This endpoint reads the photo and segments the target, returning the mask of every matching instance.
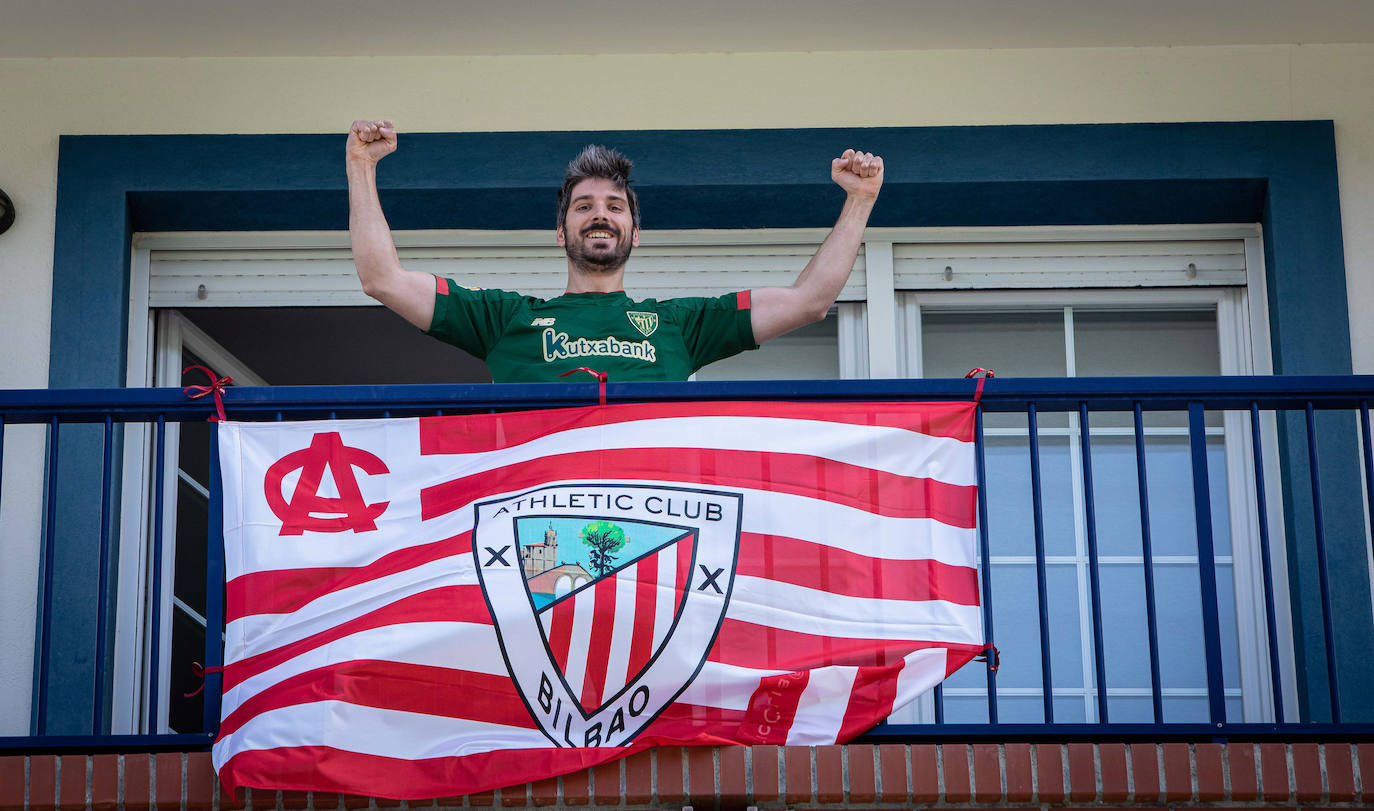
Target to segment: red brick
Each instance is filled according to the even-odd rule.
[[[939,801],[939,789],[937,759],[939,749],[933,744],[920,744],[910,746],[910,763],[913,804],[931,804]]]
[[[873,803],[877,798],[874,760],[875,750],[874,745],[852,744],[847,747],[848,765],[851,803]]]
[[[1222,749],[1222,745],[1214,743],[1200,743],[1195,745],[1194,754],[1196,765],[1197,797],[1199,802],[1211,802],[1223,800],[1225,796],[1225,788]]]
[[[1164,765],[1164,800],[1177,802],[1188,801],[1192,798],[1191,771],[1189,745],[1185,743],[1167,743],[1162,745]]]
[[[145,809],[149,807],[151,798],[150,788],[151,758],[148,754],[129,754],[124,756],[124,804],[127,809]]]
[[[656,750],[656,773],[659,797],[658,802],[662,804],[671,804],[685,801],[685,789],[683,781],[683,750],[679,747],[664,747]]]
[[[155,796],[156,807],[164,811],[175,811],[180,808],[182,773],[182,753],[171,752],[155,754],[156,775]],[[295,807],[304,808],[304,804]]]
[[[908,760],[905,746],[898,744],[883,744],[878,746],[879,762],[879,770],[882,785],[880,801],[906,804],[908,796]]]
[[[1157,801],[1160,797],[1160,780],[1156,744],[1131,744],[1130,749],[1131,766],[1134,783],[1134,802],[1141,803]]]
[[[356,809],[369,807],[371,803],[371,798],[367,796],[350,794],[343,794],[343,804],[345,809]]]
[[[780,798],[779,783],[779,746],[752,746],[751,751],[753,785],[752,790],[754,801],[759,803],[776,801]]]
[[[1324,794],[1323,779],[1318,747],[1316,743],[1293,743],[1291,747],[1294,780],[1296,788],[1296,798],[1299,803],[1319,802]]]
[[[1351,748],[1349,744],[1341,743],[1337,744],[1326,744],[1324,748],[1325,766],[1330,802],[1351,802],[1355,797],[1352,765]],[[1374,774],[1365,778],[1366,783],[1374,782]]]
[[[1002,779],[998,744],[973,744],[973,779],[975,800],[980,803],[1000,801],[1002,794]]]
[[[828,804],[844,802],[844,778],[843,747],[831,745],[816,747],[815,752],[816,793],[818,802]]]
[[[248,807],[250,790],[242,787],[233,795],[228,794],[221,786],[219,790],[218,801],[221,811],[237,811]],[[366,804],[370,804],[370,798],[363,798]]]
[[[1260,751],[1261,781],[1261,799],[1268,801],[1276,801],[1287,800],[1290,795],[1285,744],[1262,743],[1259,747]]]
[[[401,806],[402,801],[396,799],[380,797],[374,797],[373,802],[380,808],[397,808]],[[270,798],[266,804],[270,810]],[[260,809],[255,809],[255,811],[260,811]]]
[[[1090,802],[1096,798],[1097,791],[1093,745],[1089,743],[1069,743],[1067,747],[1069,770],[1069,790],[1068,799],[1072,802]]]
[[[1116,743],[1105,743],[1098,746],[1098,756],[1101,779],[1101,802],[1106,803],[1125,802],[1129,797],[1129,789],[1127,777],[1127,751],[1124,744]]]
[[[337,809],[342,808],[341,795],[334,793],[311,792],[311,807],[320,811]],[[417,807],[415,803],[411,803],[411,808]]]
[[[87,759],[86,755],[65,755],[61,757],[60,782],[60,799],[59,808],[77,811],[86,807]]]
[[[618,759],[598,765],[594,770],[593,777],[593,795],[596,805],[618,805],[620,801],[621,787],[620,761]]]
[[[29,800],[28,804],[30,809],[55,809],[56,799],[56,757],[46,755],[36,755],[29,758],[29,769],[28,788]]]
[[[703,805],[710,801],[715,791],[715,772],[713,748],[704,746],[685,747],[687,766],[687,787],[692,805]]]
[[[280,796],[279,803],[281,808],[296,811],[307,808],[310,801],[309,792],[303,791],[286,790],[280,792]],[[400,805],[399,801],[392,801],[396,803],[396,807]],[[378,806],[382,804],[379,797]]]
[[[806,802],[811,800],[812,794],[811,765],[811,751],[808,747],[790,746],[783,748],[785,768],[785,788],[784,799],[786,803]]]
[[[118,755],[110,754],[98,754],[91,757],[91,808],[95,811],[111,811],[118,806]]]
[[[651,750],[646,750],[624,759],[625,769],[625,802],[632,805],[647,804],[653,800],[653,754]]]
[[[942,748],[942,756],[945,801],[953,803],[958,802],[968,802],[971,798],[971,789],[967,746],[963,744],[944,744]]]
[[[1233,743],[1227,746],[1227,756],[1230,778],[1230,801],[1250,801],[1258,799],[1258,786],[1254,745],[1250,743]]]
[[[466,801],[469,806],[478,807],[492,807],[495,803],[495,793],[492,791],[485,791],[472,794],[466,796]],[[453,797],[451,798],[443,798],[436,800],[436,804],[442,806],[456,806],[461,805],[464,801],[464,797]]]
[[[558,799],[559,778],[553,777],[529,783],[529,789],[532,805],[537,806],[544,806],[556,804]],[[503,791],[503,802],[505,797]]]
[[[742,746],[724,746],[719,749],[720,771],[719,778],[720,782],[719,797],[734,804],[744,805],[748,795],[747,774],[745,756],[747,749]]]
[[[217,782],[210,752],[193,752],[187,754],[186,769],[186,801],[188,811],[204,811],[211,808],[217,788]],[[319,807],[338,807],[337,804]]]
[[[584,770],[567,774],[562,777],[563,793],[563,801],[565,805],[576,806],[587,805],[590,799],[589,788],[589,771]],[[508,789],[502,789],[503,803]],[[523,790],[520,797],[523,805]]]
[[[1057,803],[1065,800],[1065,791],[1063,773],[1063,764],[1061,748],[1058,744],[1040,744],[1035,747],[1036,762],[1037,798],[1040,803]]]
[[[22,811],[25,800],[25,759],[21,754],[11,756],[0,756],[0,811]]]
[[[1022,743],[1009,743],[1005,745],[1006,796],[1007,802],[1029,802],[1034,795],[1033,776],[1030,753],[1031,749],[1030,744]]]
[[[503,787],[499,789],[500,804],[504,807],[522,807],[530,804],[528,797],[530,784],[524,783]]]

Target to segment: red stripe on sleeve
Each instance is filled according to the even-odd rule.
[[[739,291],[736,295],[737,301],[737,309],[744,310],[751,309],[751,291],[749,290]]]
[[[447,280],[436,275],[435,277],[436,285],[436,291],[437,295],[449,295],[449,290]]]

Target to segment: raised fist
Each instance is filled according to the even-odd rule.
[[[832,160],[831,178],[849,194],[876,198],[883,181],[883,159],[870,153],[847,149],[840,157]]]
[[[364,160],[374,163],[395,151],[397,147],[397,135],[392,121],[388,120],[377,121],[363,120],[355,120],[351,126],[346,143],[346,157],[351,160]]]

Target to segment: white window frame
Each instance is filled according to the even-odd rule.
[[[1224,375],[1272,373],[1260,229],[1256,224],[1227,225],[982,228],[869,228],[851,280],[838,302],[841,378],[919,377],[919,348],[903,337],[920,334],[919,307],[903,306],[895,280],[894,246],[932,243],[1219,240],[1244,239],[1244,287],[1213,287],[1218,277],[1180,266],[1151,295],[1181,302],[1216,301]],[[202,281],[170,294],[163,285],[153,290],[152,256],[209,251],[228,260],[239,253],[276,249],[303,257],[336,256],[349,248],[347,232],[180,232],[134,235],[129,304],[128,386],[175,379],[166,365],[174,362],[154,344],[154,307],[226,306],[215,283],[208,284],[204,297],[194,295]],[[119,560],[120,596],[116,630],[114,731],[141,732],[143,670],[146,657],[147,545],[123,543]],[[537,295],[557,294],[562,288],[562,266],[548,230],[531,231],[398,231],[393,235],[404,262],[407,256],[474,263],[510,255],[536,259],[550,270],[521,291]],[[737,247],[750,256],[768,256],[771,269],[731,283],[734,288],[791,283],[828,229],[646,231],[635,259],[692,245],[719,251]],[[1098,301],[1125,301],[1133,291],[1072,289],[1097,284],[1130,286],[1122,274],[1074,274],[1058,279],[1049,267],[1025,285],[1054,291],[929,290],[915,293],[920,304],[979,302],[979,306],[1023,306],[1037,295],[1082,307]],[[146,426],[129,425],[125,437],[122,538],[148,537],[151,476],[146,469],[153,436]],[[1267,698],[1266,645],[1262,623],[1241,637],[1245,718],[1262,718],[1272,704]],[[241,383],[254,383],[255,376],[180,316],[168,319],[166,335],[176,330],[200,356]],[[295,291],[294,305],[375,305],[356,285],[350,270],[313,292]],[[1236,556],[1241,557],[1240,544],[1254,537],[1253,482],[1240,482],[1233,474],[1227,481]],[[1226,414],[1227,446],[1228,470],[1241,471],[1250,455],[1246,416]],[[1297,707],[1291,647],[1291,621],[1284,600],[1280,600],[1279,632],[1286,707]],[[645,294],[660,295],[700,291],[700,280],[684,273],[680,284],[670,278]],[[1249,565],[1235,567],[1237,595],[1242,594],[1242,577],[1259,582],[1258,557],[1249,548]],[[1286,558],[1280,547],[1273,556],[1276,595],[1286,594]],[[170,617],[172,550],[164,549],[164,617]],[[1281,503],[1270,498],[1271,539],[1282,546]],[[1266,453],[1266,482],[1278,482],[1278,455]],[[1266,415],[1263,427],[1268,448],[1276,435],[1275,421]],[[1238,596],[1237,614],[1251,619],[1259,613]],[[175,495],[175,461],[171,475],[163,478]],[[175,425],[168,424],[168,448],[174,448]],[[264,293],[253,305],[270,305],[273,295]],[[281,289],[291,286],[269,276],[264,281]],[[166,686],[166,655],[158,683]],[[175,526],[175,514],[164,516],[164,526]],[[164,622],[163,635],[170,640],[170,622]]]

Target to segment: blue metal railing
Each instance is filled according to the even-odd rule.
[[[1341,650],[1333,576],[1368,587],[1368,571],[1330,571],[1333,542],[1347,561],[1353,548],[1365,555],[1369,542],[1364,523],[1374,492],[1374,461],[1368,403],[1374,396],[1374,376],[1294,377],[995,379],[986,381],[976,424],[980,560],[992,561],[999,529],[989,523],[983,412],[1022,414],[1026,421],[1040,653],[1041,722],[999,723],[1000,691],[991,668],[986,677],[986,723],[946,723],[946,690],[935,690],[932,724],[880,726],[868,739],[1071,739],[1263,737],[1342,738],[1374,734],[1374,720],[1363,706],[1352,714],[1343,705],[1350,696],[1374,692],[1365,650]],[[189,401],[178,389],[0,390],[0,478],[31,475],[6,459],[5,434],[20,425],[46,426],[33,736],[0,738],[0,750],[188,749],[208,746],[213,734],[107,735],[108,715],[111,565],[119,516],[115,464],[125,425],[142,424],[150,427],[152,494],[151,586],[147,624],[149,673],[159,673],[162,629],[163,483],[168,424],[203,421],[210,407],[206,401]],[[1206,433],[1206,414],[1224,410],[1248,416],[1262,597],[1272,722],[1246,723],[1227,717],[1225,683]],[[1146,455],[1145,414],[1168,411],[1186,414],[1206,685],[1206,721],[1166,722]],[[1103,411],[1130,415],[1138,493],[1143,580],[1151,707],[1149,723],[1121,723],[1109,717],[1110,678],[1105,646],[1099,537],[1089,416]],[[1075,416],[1082,490],[1092,641],[1091,684],[1097,714],[1092,723],[1063,723],[1055,713],[1040,420],[1048,412]],[[589,405],[599,398],[596,383],[559,384],[233,388],[224,399],[231,419],[260,420],[400,416]],[[92,497],[98,506],[98,581],[93,620],[93,664],[86,688],[91,708],[87,733],[52,733],[55,585],[59,559],[58,515]],[[667,383],[610,383],[606,392],[611,403],[705,400],[915,401],[972,399],[974,382],[959,380],[878,380]],[[205,664],[219,665],[223,567],[217,452],[211,433]],[[100,425],[100,439],[77,450],[101,455],[98,496],[75,497],[63,488],[63,461],[72,450],[64,426]],[[1290,561],[1302,559],[1310,538],[1316,584],[1300,566],[1290,593],[1276,593],[1268,523],[1274,504],[1283,505]],[[1322,501],[1336,485],[1345,494],[1363,473],[1357,536],[1347,515],[1334,536]],[[1264,471],[1266,445],[1261,415],[1276,414],[1283,479],[1281,498],[1275,500]],[[1279,656],[1290,646],[1304,646],[1297,666],[1300,707],[1285,706]],[[1359,446],[1359,459],[1344,481],[1329,481],[1321,459]],[[990,565],[982,565],[981,584],[986,640],[996,642]],[[218,675],[207,677],[203,729],[214,730],[218,719]],[[144,728],[156,729],[165,698],[154,690],[141,701]],[[1286,606],[1303,622],[1291,640],[1280,637],[1277,620]],[[1342,626],[1374,627],[1372,617],[1341,615]],[[1345,415],[1323,429],[1319,415],[1329,411]],[[1300,516],[1303,499],[1310,499],[1310,526]]]

